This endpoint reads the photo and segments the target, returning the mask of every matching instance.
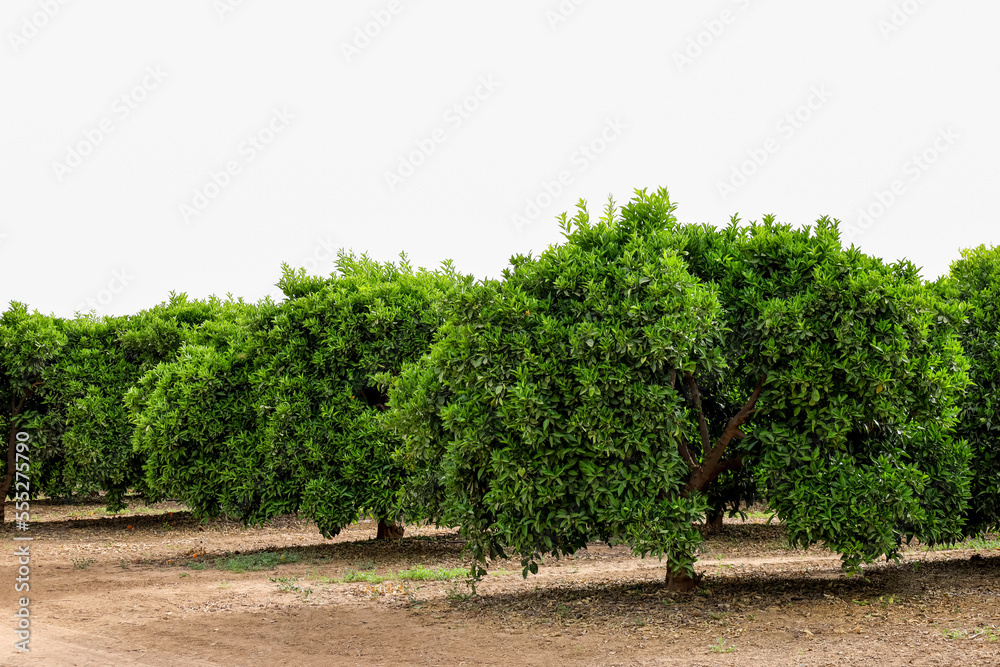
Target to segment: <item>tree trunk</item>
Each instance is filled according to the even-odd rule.
[[[7,455],[6,460],[6,472],[0,490],[0,526],[5,522],[5,507],[6,501],[14,476],[16,468],[15,464],[16,458],[16,427],[12,424],[9,438]]]
[[[698,576],[692,577],[685,573],[675,573],[668,566],[666,576],[666,587],[668,591],[685,592],[693,590],[700,582],[701,577]]]
[[[709,510],[706,515],[706,524],[707,532],[712,533],[716,532],[723,527],[723,520],[725,512],[723,508],[715,508]]]
[[[384,519],[379,519],[377,531],[376,539],[380,540],[385,539],[402,539],[405,529],[403,524],[398,524],[391,520],[382,518]]]
[[[16,468],[16,447],[17,441],[16,436],[18,432],[17,423],[17,418],[20,414],[26,400],[26,396],[16,403],[12,400],[11,407],[11,420],[6,461],[7,466],[5,475],[0,490],[0,526],[5,522],[5,506],[6,500],[15,476]]]

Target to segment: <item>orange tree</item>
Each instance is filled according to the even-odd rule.
[[[474,557],[473,577],[481,576],[492,559],[520,554],[525,574],[536,571],[540,555],[571,553],[593,539],[630,545],[637,554],[664,556],[671,586],[692,586],[698,533],[691,522],[702,519],[710,499],[718,506],[732,499],[725,475],[749,476],[788,527],[790,541],[803,546],[821,541],[841,553],[846,568],[896,553],[904,538],[944,542],[959,534],[969,485],[968,446],[952,437],[957,396],[969,382],[955,331],[958,311],[935,297],[909,262],[888,265],[840,245],[836,224],[824,218],[811,228],[794,229],[771,220],[741,228],[735,219],[726,229],[679,225],[666,192],[639,192],[620,212],[610,203],[601,221],[592,223],[582,201],[575,219],[562,218],[566,241],[535,258],[515,257],[502,282],[487,281],[467,288],[450,299],[450,318],[429,354],[404,370],[391,389],[388,424],[403,434],[415,492],[441,522],[460,526]]]
[[[0,410],[0,417],[11,438],[18,428],[28,431],[30,438],[31,494],[63,498],[102,492],[109,511],[123,508],[127,491],[146,496],[141,456],[134,452],[130,440],[132,428],[122,399],[126,391],[152,366],[175,355],[183,340],[193,329],[212,316],[216,306],[213,302],[188,301],[185,295],[172,295],[170,301],[130,317],[81,315],[69,320],[29,312],[26,306],[13,302],[0,323],[2,342],[0,368],[4,410]]]
[[[38,443],[58,466],[47,473],[47,494],[64,496],[102,492],[109,511],[117,511],[125,507],[125,495],[130,492],[146,497],[142,457],[134,451],[130,441],[132,428],[124,402],[124,395],[146,371],[162,361],[173,359],[183,342],[195,328],[212,317],[217,307],[216,301],[191,301],[182,295],[172,295],[169,301],[131,316],[107,316],[81,315],[73,319],[56,321],[66,340],[58,356],[45,368],[37,393],[45,407],[34,434]]]
[[[1000,530],[1000,410],[1000,284],[1000,247],[979,247],[962,251],[961,259],[952,263],[949,275],[938,281],[937,288],[950,300],[965,305],[966,311],[961,330],[961,341],[971,366],[970,373],[973,382],[961,403],[962,411],[957,433],[969,442],[973,452],[972,463],[974,473],[966,534],[973,535],[988,530]]]
[[[29,311],[26,305],[13,301],[0,318],[0,424],[8,436],[7,452],[2,465],[3,478],[0,484],[0,501],[5,501],[8,495],[19,500],[26,500],[42,492],[59,491],[58,483],[54,481],[60,462],[51,445],[37,437],[39,423],[45,418],[46,406],[39,396],[38,389],[43,384],[45,372],[57,359],[66,342],[66,337],[55,318]],[[28,433],[30,442],[28,460],[18,459],[18,434],[22,431]],[[27,479],[16,477],[18,473],[27,475]],[[0,522],[5,518],[0,507]]]
[[[324,280],[286,269],[279,285],[287,299],[182,350],[177,361],[154,369],[128,398],[136,428],[134,443],[147,457],[147,480],[151,487],[186,502],[198,516],[230,515],[256,524],[293,511],[314,519],[324,536],[333,536],[365,512],[379,519],[379,537],[401,537],[403,511],[416,512],[399,501],[405,470],[393,457],[399,438],[381,428],[378,418],[387,401],[375,377],[397,373],[404,362],[418,358],[427,348],[441,320],[435,304],[458,278],[448,265],[439,272],[414,271],[407,262],[383,263],[341,252],[334,275]]]

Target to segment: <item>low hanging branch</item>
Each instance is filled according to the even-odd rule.
[[[756,403],[762,392],[766,376],[760,379],[748,400],[741,410],[728,421],[726,427],[714,446],[710,448],[708,431],[701,405],[700,394],[695,381],[691,373],[686,373],[685,378],[690,390],[692,403],[697,411],[705,455],[701,465],[694,465],[690,478],[684,489],[684,494],[687,495],[695,491],[702,491],[722,473],[741,467],[743,462],[743,456],[723,462],[722,457],[731,440],[746,437],[740,428],[756,409]],[[694,462],[686,445],[682,441],[679,446],[681,455],[690,467]]]

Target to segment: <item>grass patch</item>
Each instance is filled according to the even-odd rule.
[[[335,582],[340,583],[365,582],[370,583],[381,583],[391,578],[391,575],[379,575],[372,572],[361,572],[347,569],[344,576]]]
[[[445,581],[467,576],[467,570],[463,568],[447,569],[440,568],[434,569],[418,566],[413,568],[385,574],[377,574],[373,572],[364,572],[348,569],[344,571],[344,576],[332,581],[336,583],[350,583],[361,582],[376,584],[394,580],[419,581]]]
[[[300,558],[297,554],[284,552],[262,552],[251,554],[243,554],[214,560],[217,569],[230,571],[236,573],[273,569],[282,564],[298,562]]]
[[[967,538],[962,541],[950,543],[942,543],[932,546],[922,546],[921,551],[965,549],[975,549],[979,550],[1000,549],[1000,536],[992,534],[986,534]]]
[[[407,570],[403,570],[398,572],[397,578],[405,580],[428,581],[438,581],[455,579],[466,576],[468,572],[465,568],[443,569],[430,569],[420,566]]]

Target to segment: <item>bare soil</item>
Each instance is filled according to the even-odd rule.
[[[7,524],[0,532],[0,583],[8,630],[0,650],[0,665],[25,665],[337,665],[927,665],[1000,666],[1000,549],[996,540],[963,545],[980,547],[929,551],[919,546],[908,548],[901,564],[873,564],[858,578],[843,575],[838,557],[823,549],[789,550],[781,526],[731,520],[705,543],[698,566],[704,585],[688,595],[666,592],[662,564],[633,557],[626,548],[594,545],[570,558],[548,561],[535,576],[522,578],[519,560],[496,565],[473,597],[464,583],[462,545],[456,531],[409,526],[401,541],[375,541],[376,522],[364,521],[325,541],[312,524],[289,516],[257,529],[221,520],[202,525],[175,502],[135,508],[119,516],[107,516],[98,504],[62,505],[34,500],[30,531],[20,534]],[[13,591],[17,570],[14,536],[30,534],[31,653],[16,653],[12,614],[20,594]],[[416,569],[431,580],[406,579]]]

